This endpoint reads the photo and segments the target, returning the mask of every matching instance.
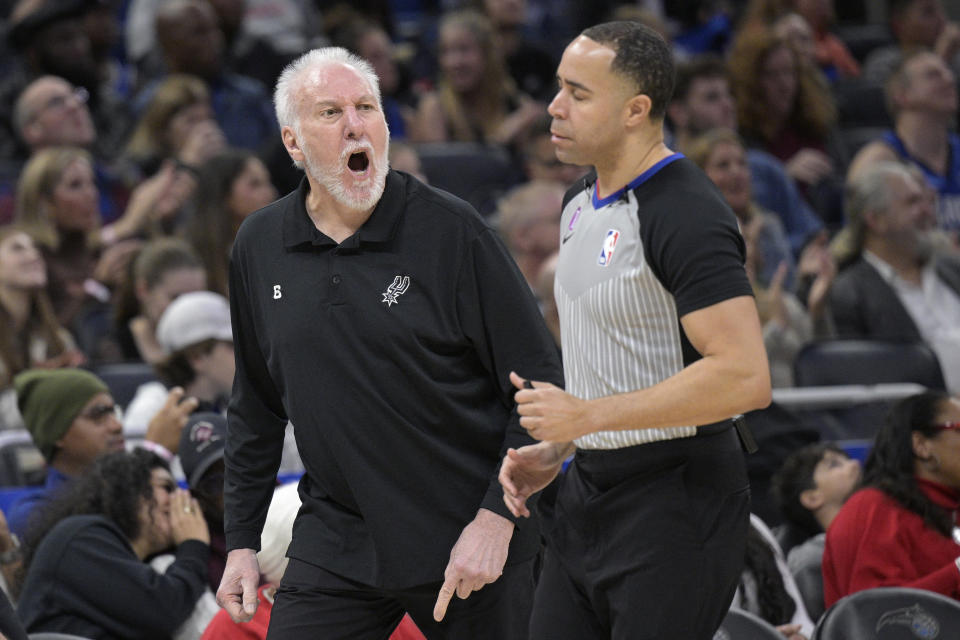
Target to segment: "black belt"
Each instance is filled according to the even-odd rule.
[[[724,432],[732,427],[736,430],[741,446],[746,453],[751,454],[756,452],[759,448],[753,435],[743,415],[737,415],[731,419],[697,427],[697,437],[705,437],[719,434]]]

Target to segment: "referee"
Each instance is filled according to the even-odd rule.
[[[561,223],[561,243],[555,290],[559,310],[567,391],[511,373],[522,424],[540,443],[509,452],[500,474],[506,503],[515,515],[530,515],[525,501],[557,475],[564,457],[577,452],[560,485],[553,521],[546,524],[547,550],[535,598],[530,637],[534,640],[683,638],[708,640],[724,618],[740,576],[749,514],[749,490],[739,435],[749,436],[737,415],[769,404],[770,382],[759,322],[744,267],[744,246],[734,216],[706,176],[688,160],[664,146],[662,120],[673,87],[674,67],[669,47],[655,32],[636,23],[614,22],[588,28],[566,48],[558,69],[559,91],[550,106],[552,137],[559,160],[596,169],[566,194]]]

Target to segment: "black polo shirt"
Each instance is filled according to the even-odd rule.
[[[499,239],[468,204],[402,173],[390,171],[381,200],[363,227],[339,245],[316,229],[306,211],[307,180],[294,192],[249,217],[240,228],[233,250],[230,277],[231,302],[237,369],[229,411],[225,490],[227,548],[256,548],[279,464],[285,423],[290,418],[306,471],[299,490],[303,502],[288,555],[368,585],[396,588],[441,581],[453,544],[481,506],[508,517],[496,475],[505,449],[533,443],[519,424],[508,374],[513,369],[528,377],[563,384],[560,358],[527,284]],[[521,518],[514,533],[508,564],[532,557],[538,546],[537,523]]]

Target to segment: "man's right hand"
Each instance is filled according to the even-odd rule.
[[[227,611],[234,622],[247,622],[252,619],[258,606],[257,591],[260,575],[256,551],[248,549],[234,549],[228,553],[226,565],[221,582],[216,595],[217,603]]]
[[[525,502],[530,496],[546,487],[560,471],[563,461],[574,449],[572,443],[541,442],[516,449],[510,448],[504,458],[498,478],[504,490],[504,502],[512,514],[517,517],[529,517],[530,513]]]

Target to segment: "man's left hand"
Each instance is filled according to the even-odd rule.
[[[462,599],[467,598],[470,594],[495,581],[500,577],[508,554],[509,543],[513,533],[514,525],[511,521],[491,511],[481,508],[474,519],[465,528],[451,551],[450,558],[444,574],[445,580],[439,592],[434,611],[434,619],[438,622],[443,620],[450,600],[455,592]]]
[[[570,394],[548,382],[528,381],[512,371],[509,378],[518,391],[514,396],[520,418],[520,425],[536,440],[567,443],[593,431],[590,425],[586,401]]]

